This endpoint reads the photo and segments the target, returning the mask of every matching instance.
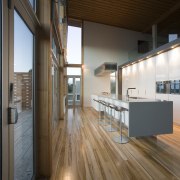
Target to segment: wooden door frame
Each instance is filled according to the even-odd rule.
[[[7,109],[9,106],[9,86],[12,81],[13,83],[13,76],[14,54],[14,10],[16,10],[27,26],[33,34],[35,38],[37,26],[39,26],[39,22],[35,13],[30,4],[28,0],[13,0],[9,1],[5,0],[3,0],[2,4],[3,10],[2,9],[3,17],[3,31],[2,50],[3,54],[2,55],[3,62],[2,63],[2,85],[3,83],[2,92],[2,120],[3,118],[2,127],[2,142],[3,146],[2,149],[2,179],[12,180],[14,177],[14,125],[9,125],[8,122],[8,118]],[[35,103],[35,102],[33,101],[33,111],[34,113]],[[35,70],[34,62],[33,63],[33,69]],[[34,98],[35,94],[33,94],[33,100],[36,98]],[[34,167],[34,176],[35,174],[35,165]],[[33,113],[33,120],[34,119],[35,121],[34,115]],[[36,84],[35,83],[33,79],[33,84]],[[35,72],[33,72],[33,75],[35,75]],[[35,137],[33,140],[35,142]],[[35,144],[34,142],[34,148],[35,148]],[[34,158],[34,163],[35,161],[35,156]],[[34,50],[34,55],[35,55],[35,51]],[[35,61],[35,56],[34,57],[34,61]],[[35,149],[34,149],[34,152],[36,152]],[[33,87],[34,91],[35,87]],[[34,129],[35,131],[35,127],[34,125]]]

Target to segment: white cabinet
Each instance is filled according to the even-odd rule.
[[[131,81],[130,88],[135,88],[137,89],[130,90],[130,96],[138,96],[138,64],[136,63],[137,64],[133,64],[131,67],[131,77],[130,75]]]
[[[123,69],[123,95],[125,95],[127,90],[127,88],[137,88],[134,90],[129,90],[129,95],[132,96],[144,97],[151,98],[155,98],[155,58],[151,58],[145,61],[142,61],[138,63],[134,64]]]
[[[149,59],[142,61],[138,63],[138,83],[137,81],[138,87],[138,92],[139,92],[138,96],[141,97],[151,98],[155,98],[155,59],[154,57]]]
[[[139,65],[135,64],[134,65],[126,67],[127,68],[123,68],[122,73],[123,80],[122,81],[122,94],[125,95],[126,95],[128,87],[129,88],[136,88],[135,90],[129,90],[129,95],[132,96],[137,96],[138,89],[137,91],[138,81],[138,66]]]
[[[127,73],[127,68],[123,68],[122,71],[122,95],[126,95],[127,83],[127,78],[128,80]]]
[[[145,91],[146,87],[145,89],[146,80],[145,71],[146,73],[145,68],[146,68],[145,61],[142,61],[138,63],[138,83],[137,81],[138,89],[138,96],[141,97],[145,97]]]
[[[169,51],[168,51],[169,67],[169,80],[180,80],[180,47],[176,47],[178,48],[173,49]]]
[[[169,78],[169,66],[168,57],[168,53],[166,52],[163,53],[156,56],[156,81],[167,81]]]
[[[168,101],[169,99],[169,94],[156,94],[156,99],[163,100],[161,101],[165,100]]]
[[[156,89],[155,78],[155,57],[151,57],[153,58],[150,58],[145,61],[144,60],[145,65],[144,72],[144,77],[145,93],[145,97],[150,98],[155,98]]]
[[[173,101],[173,121],[179,124],[180,124],[180,109],[179,111],[180,103],[180,95],[169,95],[169,100],[172,101]]]

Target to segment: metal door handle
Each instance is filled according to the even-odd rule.
[[[18,120],[18,115],[17,108],[15,107],[8,107],[8,124],[16,124]]]

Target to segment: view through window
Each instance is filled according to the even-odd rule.
[[[67,84],[68,88],[68,105],[71,106],[77,105],[81,105],[81,76],[82,52],[82,46],[81,27],[78,27],[68,26],[68,33],[67,52],[67,60],[69,65],[67,68],[67,72],[68,80]],[[80,66],[74,67],[75,64],[78,65]]]
[[[82,42],[81,33],[81,28],[79,27],[68,26],[68,32],[67,49],[67,58],[68,64],[81,64],[81,52],[82,44],[81,40]]]

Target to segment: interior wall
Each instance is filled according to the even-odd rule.
[[[83,30],[84,58],[83,56],[84,62],[84,106],[88,108],[91,104],[90,95],[93,94],[98,94],[102,92],[110,92],[110,76],[98,77],[94,77],[94,69],[96,68],[105,62],[116,62],[120,65],[128,61],[128,53],[133,50],[137,48],[138,40],[150,40],[151,36],[141,33],[120,28],[85,21],[83,26]]]

